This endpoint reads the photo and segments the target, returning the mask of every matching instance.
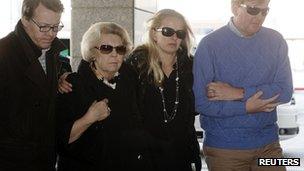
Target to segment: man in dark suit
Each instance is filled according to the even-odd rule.
[[[36,171],[44,171],[55,170],[55,100],[56,96],[59,70],[61,65],[58,58],[59,54],[64,48],[63,44],[57,39],[57,33],[64,27],[60,21],[63,10],[63,6],[60,0],[24,0],[22,7],[22,17],[16,26],[15,30],[5,37],[0,40],[0,135],[0,171],[11,170]]]

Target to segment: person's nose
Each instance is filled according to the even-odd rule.
[[[57,32],[54,32],[51,28],[47,33],[47,35],[51,37],[55,37],[57,34]]]
[[[112,52],[110,54],[111,56],[116,57],[118,54],[116,50],[116,48],[113,48]]]
[[[177,34],[175,32],[172,36],[173,39],[176,40],[178,39]]]

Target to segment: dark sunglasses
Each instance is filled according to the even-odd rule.
[[[97,49],[103,54],[108,54],[110,53],[115,49],[118,54],[121,55],[125,55],[127,51],[127,50],[126,46],[121,45],[119,46],[114,47],[110,45],[102,45],[98,48],[99,47],[94,47]]]
[[[182,39],[184,39],[186,36],[186,31],[182,30],[175,30],[172,28],[168,27],[165,27],[161,28],[155,28],[155,31],[160,32],[161,32],[163,36],[170,37],[174,35],[176,33],[177,38]]]
[[[262,15],[265,16],[267,15],[269,11],[269,7],[265,8],[261,8],[249,6],[244,4],[240,4],[240,6],[246,8],[247,13],[251,15],[257,15],[261,12]]]

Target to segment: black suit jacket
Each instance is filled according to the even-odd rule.
[[[51,48],[46,55],[47,74],[45,74],[38,59],[41,55],[41,51],[32,41],[23,28],[21,21],[19,21],[14,31],[4,38],[0,40],[0,107],[1,111],[0,118],[0,170],[12,170],[16,169],[25,170],[54,170],[55,120],[55,100],[57,89],[57,83],[58,57],[59,53],[64,47],[57,38],[52,43]]]

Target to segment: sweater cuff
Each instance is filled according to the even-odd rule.
[[[230,115],[229,113],[230,116],[239,115],[247,114],[246,107],[246,102],[242,102],[241,101],[237,102],[231,102],[233,103],[229,104],[229,107],[225,109],[228,111],[230,111]]]

